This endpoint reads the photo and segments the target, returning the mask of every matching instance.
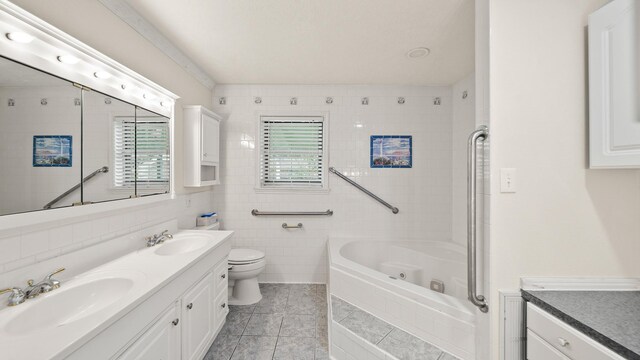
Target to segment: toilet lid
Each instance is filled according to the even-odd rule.
[[[265,256],[263,252],[257,250],[249,249],[232,249],[229,255],[228,262],[232,264],[237,264],[254,262],[264,258]]]

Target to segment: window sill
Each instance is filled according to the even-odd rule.
[[[256,193],[277,194],[299,194],[318,195],[327,194],[330,192],[330,188],[308,188],[292,187],[270,188],[261,188],[257,187],[253,189]]]

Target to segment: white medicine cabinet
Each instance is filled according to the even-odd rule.
[[[202,106],[184,106],[184,152],[185,150],[184,182],[186,187],[199,187],[220,184],[220,121],[223,119],[215,113]]]
[[[640,168],[640,103],[639,98],[640,78],[639,71],[640,51],[638,45],[638,40],[640,21],[640,4],[635,0],[614,0],[593,13],[589,17],[589,168]]]

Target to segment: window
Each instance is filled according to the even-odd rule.
[[[303,116],[295,117],[272,117],[262,116],[260,120],[260,158],[259,163],[260,189],[297,189],[318,190],[325,189],[326,158],[326,137],[325,133],[326,127],[325,118],[320,116],[308,117]]]
[[[166,120],[155,117],[146,119],[138,117],[137,121],[132,117],[116,117],[113,123],[113,179],[114,187],[126,189],[134,188],[136,184],[136,171],[137,173],[137,187],[146,189],[165,188],[169,185],[170,167],[169,124]],[[137,170],[136,167],[136,156],[137,158]]]

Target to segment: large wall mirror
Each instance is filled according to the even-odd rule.
[[[4,215],[169,193],[170,189],[170,119],[107,94],[92,90],[0,56],[0,169],[0,215]]]

